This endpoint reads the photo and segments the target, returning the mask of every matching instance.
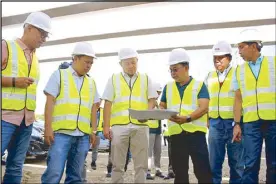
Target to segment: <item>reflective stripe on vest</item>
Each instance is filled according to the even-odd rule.
[[[275,92],[276,94],[275,73],[275,63],[276,57],[267,57],[265,56],[262,61],[258,77],[256,79],[247,61],[242,65],[237,68],[237,78],[238,82],[241,92],[242,96],[243,118],[243,122],[247,123],[248,122],[256,121],[260,119],[267,120],[276,120],[276,97]]]
[[[79,92],[75,83],[72,72],[70,68],[66,69],[59,70],[61,75],[60,92],[59,96],[56,99],[56,103],[54,109],[52,126],[54,131],[61,130],[74,130],[77,128],[81,131],[87,134],[91,134],[91,118],[92,108],[94,101],[96,86],[94,81],[91,77],[84,76],[82,86]]]
[[[170,136],[169,133],[168,129],[167,131],[166,129],[163,134],[163,136]]]
[[[16,41],[7,41],[8,53],[9,53],[8,58],[7,66],[2,72],[2,77],[29,77],[34,79],[34,83],[25,89],[13,87],[2,87],[2,110],[12,110],[17,111],[22,110],[26,108],[31,111],[35,111],[36,107],[36,93],[37,85],[39,81],[39,64],[35,52],[33,55],[32,62],[30,68],[30,72],[29,69],[28,62],[26,59],[24,52],[21,48]]]
[[[233,68],[231,68],[227,74],[227,75],[221,87],[219,82],[218,75],[216,71],[210,73],[207,80],[207,86],[210,94],[209,111],[209,117],[214,118],[214,119],[220,117],[224,119],[233,119],[234,117],[233,113],[234,97],[235,93],[233,87],[232,79],[233,75]]]
[[[128,109],[131,108],[135,110],[147,110],[148,108],[148,79],[147,75],[138,73],[138,76],[131,89],[130,88],[121,73],[117,74],[115,74],[112,76],[114,92],[115,92],[115,97],[112,105],[111,118],[110,124],[113,125],[123,125],[131,123],[139,125],[147,125],[147,123],[139,123],[138,120],[130,118]]]
[[[97,131],[103,131],[103,108],[100,108],[100,116],[98,122]]]
[[[178,111],[181,116],[185,116],[189,115],[193,112],[198,108],[198,94],[202,87],[203,83],[192,79],[192,80],[186,88],[182,99],[181,99],[177,86],[175,82],[168,83],[166,89],[167,109],[171,110]],[[206,133],[207,131],[207,113],[200,118],[189,123],[185,123],[181,125],[178,124],[174,122],[168,120],[168,126],[169,134],[172,135],[179,134],[184,130],[192,133],[196,131],[201,131]]]

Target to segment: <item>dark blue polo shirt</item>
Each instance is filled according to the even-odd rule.
[[[198,95],[198,99],[203,98],[205,98],[210,99],[208,90],[205,84],[203,83],[202,87]],[[190,75],[190,79],[188,83],[182,86],[180,86],[180,83],[176,83],[179,93],[179,94],[182,100],[186,87],[190,84],[190,83],[193,78]],[[167,103],[166,94],[166,89],[167,85],[166,85],[163,90],[161,100],[161,102]]]

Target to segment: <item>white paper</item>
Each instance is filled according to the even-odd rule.
[[[142,120],[160,120],[169,119],[171,116],[179,114],[178,113],[178,112],[170,110],[162,109],[144,110],[137,110],[129,109],[129,113],[130,115],[133,119]]]

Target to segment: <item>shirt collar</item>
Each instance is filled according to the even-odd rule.
[[[257,59],[255,63],[254,63],[251,61],[249,61],[249,64],[253,65],[260,64],[262,61],[264,56],[261,54]]]
[[[74,70],[72,66],[69,66],[69,69],[73,75],[78,77],[82,77],[84,76],[79,76],[75,70]]]
[[[181,86],[179,82],[176,82],[176,85],[179,87],[181,87],[189,85],[190,81],[191,82],[193,78],[191,75],[189,81],[185,84]]]
[[[19,45],[23,51],[30,51],[30,53],[35,52],[35,50],[30,50],[24,42],[19,38],[17,38],[16,41]]]
[[[229,66],[222,72],[221,72],[217,70],[217,73],[221,75],[223,74],[227,74],[231,68],[231,67],[230,63]]]
[[[127,73],[123,72],[122,73],[124,77],[129,77],[129,75]],[[138,72],[136,72],[133,76],[133,77],[137,77],[138,76]]]

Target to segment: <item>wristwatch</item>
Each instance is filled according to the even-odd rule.
[[[92,131],[93,134],[96,134],[98,132],[96,131]]]
[[[233,127],[237,126],[235,125],[240,125],[240,122],[235,122],[235,120],[232,124]]]
[[[186,120],[187,122],[191,122],[192,120],[190,115],[188,115],[187,117],[186,115]]]

